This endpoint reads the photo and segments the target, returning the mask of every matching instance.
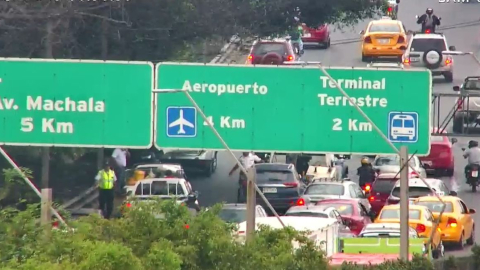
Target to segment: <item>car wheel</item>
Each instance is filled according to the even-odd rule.
[[[456,133],[463,134],[463,130],[464,118],[463,116],[455,116],[453,123],[453,132]]]
[[[327,42],[322,43],[321,46],[322,49],[326,49],[330,47],[330,38],[329,36]]]
[[[454,174],[454,168],[449,168],[451,169],[446,169],[445,174],[447,176],[452,177]]]
[[[447,82],[453,82],[453,73],[451,72],[446,72],[444,73],[444,77],[446,81]]]
[[[467,239],[466,244],[469,245],[474,245],[475,243],[475,226],[473,226],[471,234],[469,238]]]
[[[463,250],[465,246],[464,233],[463,231],[461,235],[461,236],[458,242],[457,241],[457,245],[456,245],[459,250]]]
[[[214,157],[212,161],[212,172],[213,174],[216,170],[218,165],[218,161],[217,156],[218,152],[215,152],[214,155]]]

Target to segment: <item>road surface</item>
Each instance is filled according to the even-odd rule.
[[[415,15],[421,15],[427,7],[433,8],[436,15],[442,18],[442,26],[452,26],[459,25],[464,22],[478,21],[480,17],[480,3],[467,4],[453,3],[439,3],[435,0],[422,1],[402,1],[399,10],[399,19],[402,20],[408,30],[416,31],[420,28],[416,24]],[[200,192],[199,204],[206,206],[221,202],[235,202],[238,175],[229,177],[228,173],[234,164],[234,160],[227,151],[219,152],[217,172],[209,178],[199,178],[191,179],[193,187]],[[307,49],[301,61],[321,61],[324,65],[331,66],[365,67],[366,63],[361,63],[360,42],[350,42],[349,43],[333,45],[328,50],[312,49]],[[463,173],[463,169],[466,164],[462,156],[461,147],[465,147],[470,138],[458,138],[458,144],[454,145],[455,161],[455,174],[453,178],[446,177],[442,178],[453,190],[457,191],[459,195],[465,202],[469,208],[476,208],[479,213],[475,214],[475,223],[480,226],[480,191],[475,194],[468,191],[470,187],[465,184]],[[444,32],[450,45],[456,46],[457,50],[475,52],[480,58],[480,25],[468,27],[464,26],[437,32]],[[464,77],[468,75],[480,75],[480,68],[470,57],[455,57],[454,83],[445,83],[441,77],[434,80],[434,93],[453,93],[452,87],[461,83]],[[337,30],[331,34],[332,42],[351,39],[359,37],[359,32],[365,28],[368,21],[358,23],[355,27],[345,28],[341,31]],[[442,98],[441,113],[442,120],[454,104],[454,99]],[[350,171],[354,172],[360,163],[358,157],[353,157],[348,163]],[[448,251],[447,255],[461,256],[470,254],[469,248],[462,251]],[[477,230],[476,237],[477,242],[480,242],[480,231]],[[235,152],[238,158],[242,153]],[[355,176],[351,176],[352,180],[356,181]]]

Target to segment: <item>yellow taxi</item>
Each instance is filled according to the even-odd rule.
[[[434,216],[427,206],[415,205],[409,204],[409,226],[415,229],[420,237],[425,238],[430,238],[431,233],[435,224]],[[400,223],[400,207],[399,203],[394,205],[387,205],[383,207],[378,216],[374,222],[377,223]],[[444,248],[443,243],[441,237],[441,229],[437,228],[433,236],[432,241],[431,249],[433,258],[443,257],[444,253]]]
[[[369,62],[374,57],[398,57],[401,61],[401,58],[408,45],[407,32],[402,22],[397,20],[393,20],[389,19],[384,19],[372,21],[367,26],[366,30],[362,30],[360,33],[362,36],[362,62]]]
[[[473,215],[476,211],[473,209],[469,209],[465,203],[460,198],[453,196],[441,196],[446,205],[440,221],[439,226],[442,232],[442,240],[444,243],[453,244],[462,249],[466,244],[473,245],[475,241],[475,227]],[[417,198],[413,201],[413,205],[424,206],[430,209],[434,216],[434,218],[438,218],[440,212],[443,204],[434,196],[426,196]]]

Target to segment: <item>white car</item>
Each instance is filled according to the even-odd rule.
[[[399,173],[401,168],[399,155],[395,155],[377,155],[373,163],[373,168],[380,173]],[[409,157],[409,165],[413,167],[414,171],[409,166],[409,177],[411,178],[420,176],[426,179],[427,175],[426,171],[418,157],[414,155]]]
[[[434,192],[440,196],[455,196],[458,194],[454,191],[451,191],[445,184],[442,180],[438,179],[430,178],[425,179],[428,184],[433,190],[430,189],[421,179],[417,178],[409,179],[408,192],[409,200],[413,200],[419,197],[426,196],[434,196]],[[400,180],[398,180],[394,186],[389,197],[386,202],[386,205],[391,204],[398,204],[400,200]]]

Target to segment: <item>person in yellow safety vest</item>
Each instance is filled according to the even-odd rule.
[[[99,171],[95,179],[97,182],[97,186],[99,190],[99,206],[102,213],[105,218],[109,219],[111,215],[113,210],[114,200],[114,187],[117,180],[116,176],[114,172],[110,167],[108,163],[106,163],[103,169]]]

